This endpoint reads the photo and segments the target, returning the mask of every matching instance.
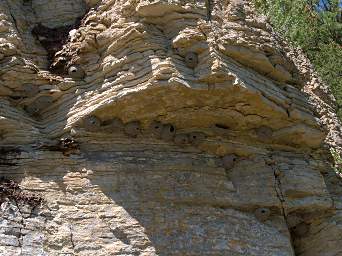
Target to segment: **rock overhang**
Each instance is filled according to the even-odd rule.
[[[325,134],[319,126],[303,118],[293,118],[283,109],[263,96],[262,93],[249,90],[242,86],[222,83],[218,88],[208,90],[208,86],[202,84],[202,88],[192,88],[182,85],[173,85],[165,84],[159,85],[157,83],[150,87],[140,87],[127,89],[114,93],[110,97],[110,93],[104,92],[102,97],[92,107],[92,109],[84,109],[85,116],[90,114],[98,116],[102,120],[107,120],[116,117],[121,119],[125,122],[137,120],[141,121],[146,128],[154,119],[163,123],[172,123],[180,129],[189,129],[194,128],[205,129],[209,129],[217,124],[235,132],[245,133],[245,135],[255,136],[255,130],[263,126],[269,127],[273,132],[272,139],[266,142],[272,142],[282,144],[311,147],[316,148],[320,146],[325,136]]]
[[[48,214],[63,216],[63,222],[59,217],[47,219],[46,223],[55,225],[57,232],[44,233],[46,245],[42,250],[55,251],[55,238],[65,239],[58,252],[82,251],[91,254],[104,251],[100,248],[84,248],[81,244],[91,244],[82,238],[95,237],[97,245],[103,243],[103,231],[112,240],[104,242],[107,246],[116,245],[109,250],[131,253],[128,248],[154,256],[154,250],[171,255],[176,249],[168,250],[170,243],[181,244],[176,250],[182,255],[195,252],[202,255],[243,253],[247,255],[294,255],[291,240],[307,242],[306,232],[311,237],[316,237],[314,229],[320,227],[316,222],[329,223],[334,205],[324,177],[329,167],[323,158],[322,145],[325,135],[305,93],[301,92],[303,84],[291,60],[266,23],[253,15],[248,5],[241,1],[215,1],[209,17],[205,1],[95,1],[87,1],[92,7],[79,28],[73,31],[69,40],[54,59],[66,69],[77,67],[82,75],[77,77],[42,72],[43,66],[26,61],[31,57],[38,60],[46,57],[37,44],[26,41],[33,51],[22,56],[20,40],[21,19],[17,8],[14,13],[18,26],[9,18],[8,24],[16,40],[3,39],[7,46],[0,49],[1,80],[0,138],[3,146],[9,149],[15,145],[23,151],[15,155],[1,156],[0,172],[22,179],[22,184],[31,190],[40,191],[45,195],[49,206]],[[165,136],[153,137],[148,130],[153,120],[168,132]],[[89,219],[96,231],[84,234],[79,231]],[[34,83],[34,90],[27,94],[28,81]],[[193,143],[192,135],[198,135],[201,143]],[[8,9],[0,2],[0,11]],[[133,247],[144,242],[147,247]],[[210,240],[214,245],[202,246]],[[34,23],[28,14],[27,21]]]

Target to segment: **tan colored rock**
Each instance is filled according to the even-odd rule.
[[[276,36],[263,17],[258,17],[246,1],[101,0],[46,1],[42,0],[13,1],[3,0],[0,6],[0,175],[16,181],[24,191],[40,195],[44,200],[42,204],[35,206],[0,192],[0,255],[255,255],[339,255],[342,230],[339,224],[342,206],[341,179],[334,174],[326,147],[328,143],[336,146],[340,138],[338,123],[331,111],[333,101],[305,58]],[[198,59],[189,65],[189,52]]]

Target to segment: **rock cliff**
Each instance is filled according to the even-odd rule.
[[[275,34],[265,18],[257,16],[252,5],[244,1],[210,0],[1,0],[0,6],[0,176],[5,177],[0,180],[0,255],[189,255],[314,256],[342,255],[342,180],[334,173],[328,145],[341,146],[341,132],[332,109],[334,102],[305,57]]]

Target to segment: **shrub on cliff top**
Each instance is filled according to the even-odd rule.
[[[342,121],[342,12],[341,3],[336,0],[306,0],[254,0],[257,9],[268,16],[271,23],[277,32],[288,38],[293,45],[301,47],[311,61],[317,71],[323,79],[330,87],[337,101],[338,108],[337,112]]]

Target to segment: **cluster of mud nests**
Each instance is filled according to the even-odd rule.
[[[69,25],[55,28],[50,28],[45,26],[40,23],[35,26],[32,30],[32,33],[41,44],[45,48],[47,52],[47,57],[50,64],[50,71],[54,73],[63,74],[66,72],[65,67],[59,66],[53,66],[51,65],[54,59],[56,53],[62,50],[63,46],[67,43],[70,31],[78,28],[81,24],[82,17],[79,17],[73,25]]]

